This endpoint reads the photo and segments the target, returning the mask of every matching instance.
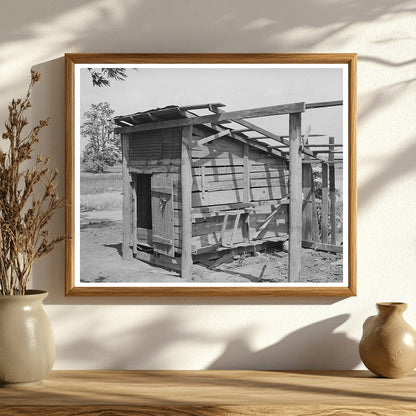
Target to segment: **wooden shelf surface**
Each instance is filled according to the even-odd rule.
[[[389,415],[416,415],[416,372],[403,379],[388,379],[378,378],[366,371],[228,371],[53,371],[41,386],[0,389],[0,415],[52,415],[56,416],[69,415],[120,416],[129,415],[164,416],[179,415],[196,416],[221,415],[256,416],[267,415],[306,416],[317,415],[322,416]]]

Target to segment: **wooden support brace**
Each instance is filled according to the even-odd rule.
[[[233,246],[234,242],[234,238],[235,232],[238,227],[239,221],[240,221],[241,213],[242,212],[238,212],[235,217],[234,224],[231,236],[230,242],[230,246]]]
[[[258,239],[263,230],[268,226],[275,216],[279,211],[280,207],[280,205],[272,211],[267,217],[262,224],[258,229],[256,234],[254,237],[254,239]]]
[[[242,225],[243,229],[242,228],[243,239],[244,243],[248,244],[251,240],[250,231],[250,213],[246,212],[244,215],[244,221]]]
[[[227,224],[228,220],[229,214],[227,211],[224,216],[224,218],[223,222],[220,236],[221,240],[221,243],[224,247],[224,237]]]
[[[192,263],[192,219],[191,215],[192,203],[192,154],[191,150],[192,130],[192,126],[184,126],[182,130],[181,166],[181,191],[182,213],[182,234],[181,275],[182,279],[189,279],[191,275]]]
[[[198,146],[206,144],[211,142],[217,139],[227,135],[230,134],[230,130],[227,129],[215,134],[209,136],[198,140],[197,143]]]
[[[301,113],[289,114],[289,193],[290,197],[289,214],[289,274],[288,278],[289,282],[296,282],[300,281],[301,263],[302,221],[302,164],[301,141]]]

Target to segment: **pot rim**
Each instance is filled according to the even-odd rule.
[[[2,300],[1,299],[8,300],[15,299],[16,301],[18,300],[22,300],[30,298],[33,299],[38,298],[41,300],[45,299],[48,295],[48,291],[42,290],[32,289],[28,289],[24,295],[0,295],[0,302]]]
[[[403,302],[378,302],[377,305],[384,306],[397,306],[406,305],[407,307],[407,304]]]
[[[408,306],[407,303],[401,302],[380,302],[376,304],[379,311],[392,311],[394,310],[402,312],[406,310]]]

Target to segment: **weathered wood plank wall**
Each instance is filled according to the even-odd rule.
[[[211,245],[238,243],[248,243],[248,235],[252,239],[256,236],[259,229],[269,215],[275,210],[281,199],[287,195],[288,189],[288,169],[287,162],[282,158],[278,158],[227,137],[223,137],[201,145],[200,137],[204,137],[210,134],[199,127],[194,133],[192,156],[193,173],[192,196],[193,213],[192,244],[194,252]],[[261,240],[275,239],[288,233],[288,213],[287,206],[283,206],[260,236]],[[251,210],[239,211],[234,214],[229,214],[225,221],[225,212],[234,210],[241,205],[255,205]],[[224,210],[222,216],[218,213],[212,215],[215,210],[219,211]]]

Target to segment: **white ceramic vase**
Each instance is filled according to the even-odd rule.
[[[42,302],[47,296],[48,292],[37,290],[28,290],[25,295],[10,295],[0,296],[0,386],[5,387],[21,386],[38,384],[47,376],[52,368],[55,358],[55,346],[51,323],[44,310]]]

